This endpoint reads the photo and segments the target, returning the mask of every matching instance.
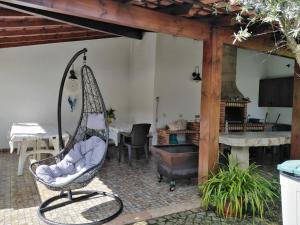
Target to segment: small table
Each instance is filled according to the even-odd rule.
[[[109,139],[110,139],[114,142],[115,146],[118,146],[120,142],[121,139],[120,138],[122,132],[124,132],[126,133],[131,131],[132,127],[133,124],[127,123],[113,123],[109,125]]]
[[[227,134],[221,133],[219,137],[219,143],[231,146],[231,156],[236,159],[239,164],[241,168],[249,168],[249,147],[258,146],[275,146],[287,144],[291,143],[291,131],[275,131],[273,132],[241,132],[231,133]]]
[[[59,147],[58,132],[56,127],[49,125],[41,125],[37,123],[14,123],[11,128],[10,133],[10,138],[9,142],[10,148],[10,153],[13,153],[14,147],[17,147],[17,152],[19,155],[18,171],[17,175],[22,175],[24,166],[26,159],[29,155],[36,155],[39,157],[43,153],[55,155],[59,153]],[[69,138],[68,132],[63,132],[63,139],[66,143]],[[28,151],[30,146],[33,150]],[[53,146],[53,149],[50,148]]]

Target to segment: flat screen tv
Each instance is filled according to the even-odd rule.
[[[268,79],[264,79],[260,80],[259,89],[259,107],[292,107],[293,105],[293,76],[289,77],[277,78]]]

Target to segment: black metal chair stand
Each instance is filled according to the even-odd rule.
[[[63,207],[77,202],[84,201],[97,196],[110,197],[117,201],[120,206],[116,211],[115,213],[108,217],[98,221],[83,224],[86,225],[97,225],[106,223],[112,220],[121,214],[123,209],[123,202],[118,196],[111,193],[94,191],[89,190],[85,190],[83,191],[69,191],[66,193],[62,192],[58,195],[48,199],[46,201],[42,202],[38,209],[38,217],[44,222],[50,225],[66,225],[51,220],[46,218],[45,213],[55,209]],[[52,203],[62,199],[67,199],[66,201],[58,203],[54,205]],[[81,195],[78,197],[73,197],[77,195]]]
[[[61,150],[59,154],[55,156],[39,161],[32,163],[29,168],[36,180],[44,184],[49,189],[55,191],[60,191],[59,195],[52,197],[41,203],[38,209],[38,217],[44,222],[51,225],[63,225],[63,224],[46,218],[45,213],[77,202],[86,201],[97,196],[100,197],[110,197],[116,201],[118,206],[112,214],[100,220],[86,223],[88,225],[103,224],[117,217],[123,211],[123,204],[121,199],[116,195],[112,193],[85,190],[81,191],[74,191],[77,189],[84,187],[90,183],[102,166],[106,157],[109,139],[108,130],[107,115],[104,101],[93,73],[90,67],[86,65],[86,55],[87,50],[83,49],[74,55],[68,64],[64,72],[60,86],[58,104],[58,128],[59,146]],[[71,178],[72,179],[62,184],[54,184],[46,182],[36,174],[36,170],[39,165],[53,165],[63,159],[76,143],[87,140],[90,136],[98,136],[105,144],[104,155],[99,163]],[[65,147],[62,136],[62,99],[64,87],[68,72],[75,61],[81,54],[85,54],[83,58],[84,63],[81,69],[81,114],[75,131],[68,142]],[[105,128],[94,128],[88,127],[88,116],[92,114],[97,115],[102,114],[105,121]],[[65,199],[65,201],[60,200]]]

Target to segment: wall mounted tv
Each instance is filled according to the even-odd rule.
[[[289,77],[277,78],[268,79],[264,79],[260,80],[259,89],[259,107],[292,107],[293,105],[293,76]]]

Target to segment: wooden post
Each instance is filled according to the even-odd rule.
[[[292,121],[292,125],[291,144],[291,156],[290,154],[291,159],[300,159],[300,68],[296,60],[295,59],[294,82],[293,106]]]
[[[222,31],[212,28],[210,35],[210,38],[204,41],[203,52],[202,79],[202,83],[200,123],[200,132],[199,155],[198,183],[202,183],[207,180],[209,172],[215,170],[218,165],[219,132],[220,116],[221,90],[221,77],[222,69],[223,47],[223,35]]]

